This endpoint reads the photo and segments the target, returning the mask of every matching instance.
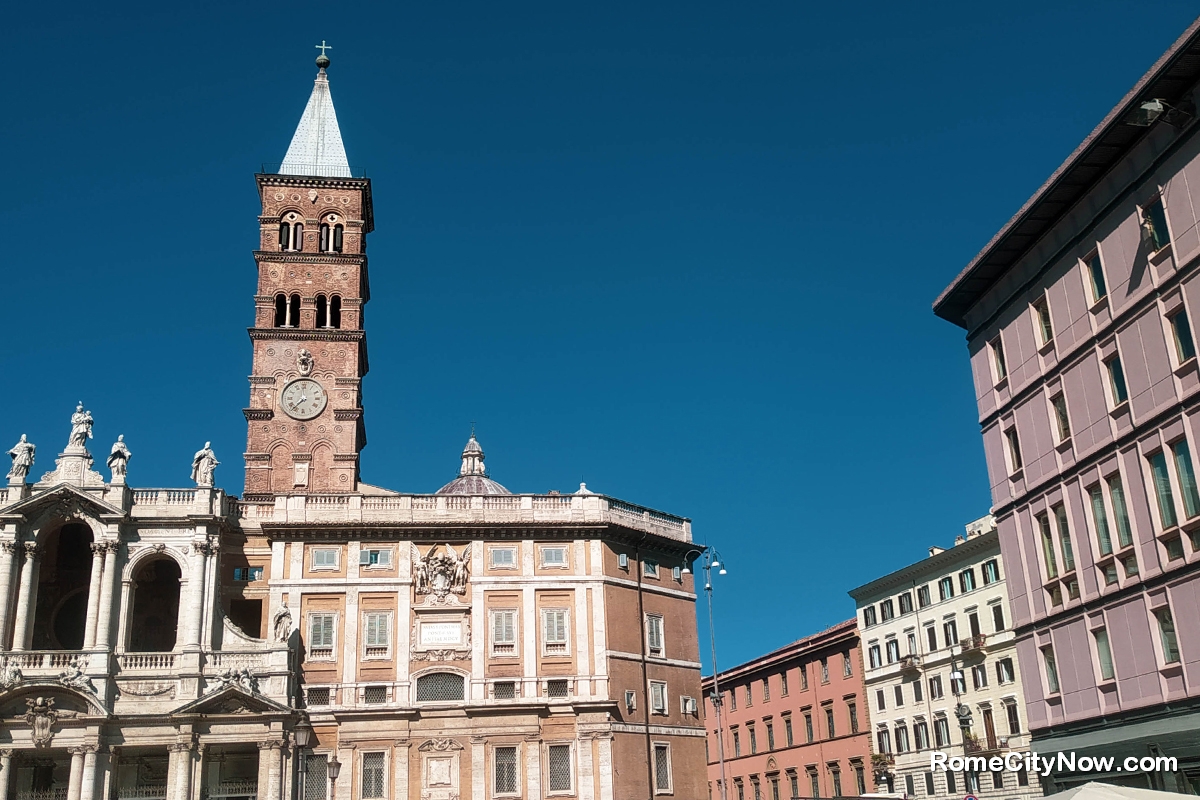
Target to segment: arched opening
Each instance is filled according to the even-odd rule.
[[[293,224],[292,235],[292,243],[291,250],[296,251],[303,251],[303,241],[304,227],[303,223],[297,222]]]
[[[310,471],[310,483],[313,491],[330,491],[336,488],[333,477],[333,465],[332,448],[327,445],[318,445],[313,450]]]
[[[288,327],[300,327],[300,296],[297,294],[292,294],[289,301]]]
[[[79,650],[83,648],[92,560],[90,545],[94,542],[90,526],[79,522],[69,522],[57,530],[42,535],[38,541],[44,549],[39,564],[37,594],[31,648],[37,650]]]
[[[130,633],[129,651],[134,652],[168,652],[174,649],[177,637],[181,576],[181,571],[177,563],[169,557],[151,559],[142,564],[133,575],[135,585],[129,629]]]
[[[275,306],[274,327],[285,327],[287,324],[287,299],[285,295],[281,293],[275,297]]]
[[[334,252],[342,253],[343,249],[343,227],[340,223],[333,226],[333,244],[332,248]]]
[[[329,309],[329,327],[341,329],[341,300],[340,296],[334,295],[330,298]]]
[[[316,328],[324,328],[328,326],[328,302],[326,296],[322,294],[316,296]]]
[[[445,702],[462,701],[464,697],[464,678],[461,674],[446,672],[436,672],[425,674],[418,677],[416,682],[415,701],[419,703],[426,702]]]
[[[291,225],[287,222],[281,222],[279,228],[279,244],[280,250],[289,250],[291,245]]]
[[[319,250],[322,252],[329,252],[331,244],[330,239],[330,227],[328,223],[321,223],[319,227]]]
[[[271,469],[270,490],[277,493],[286,493],[291,491],[293,487],[293,467],[289,445],[280,444],[271,449],[270,460]]]

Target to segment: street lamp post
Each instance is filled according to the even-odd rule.
[[[715,627],[713,614],[712,581],[711,570],[716,567],[719,576],[728,574],[716,549],[707,548],[703,550],[691,550],[685,556],[685,562],[694,554],[701,558],[705,579],[704,591],[706,595],[709,620],[711,653],[713,669],[713,689],[709,698],[713,705],[717,718],[717,744],[720,776],[719,785],[721,800],[727,800],[727,785],[724,752],[724,738],[722,716],[723,701],[719,685],[716,650]],[[686,565],[683,570],[684,574],[689,574],[693,571]]]
[[[304,800],[306,792],[305,786],[307,777],[306,772],[306,761],[305,750],[310,744],[314,732],[311,724],[304,716],[293,728],[292,734],[295,747],[295,753],[298,763],[299,789],[297,793],[297,800]]]
[[[330,756],[327,768],[330,785],[330,800],[336,800],[336,782],[340,772],[341,764],[335,752]]]

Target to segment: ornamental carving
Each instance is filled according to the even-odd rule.
[[[23,676],[22,672],[18,666],[15,659],[10,658],[6,660],[2,670],[0,670],[0,688],[7,690],[14,688],[23,681]]]
[[[31,735],[36,748],[45,748],[49,746],[53,737],[52,727],[58,718],[58,712],[54,708],[54,698],[36,697],[38,698],[26,698],[27,711],[25,715],[25,720],[31,729]]]
[[[95,687],[92,681],[83,671],[81,663],[78,659],[72,659],[67,669],[57,675],[55,679],[62,686],[76,690],[95,694]]]
[[[461,555],[449,544],[442,545],[444,552],[438,553],[438,545],[432,547],[423,555],[414,543],[413,548],[414,578],[414,588],[418,595],[430,595],[434,604],[444,603],[450,594],[464,596],[469,576],[471,545],[467,545]]]
[[[249,667],[244,667],[240,670],[228,669],[217,677],[218,690],[232,685],[252,694],[259,694],[258,680]]]
[[[418,750],[421,752],[444,752],[465,750],[463,745],[459,744],[456,740],[448,738],[438,738],[428,740],[419,746]]]

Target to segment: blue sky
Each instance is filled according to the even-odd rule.
[[[6,78],[3,297],[7,336],[0,354],[0,442],[6,450],[24,432],[39,446],[38,475],[65,443],[72,404],[81,398],[96,416],[97,455],[122,432],[134,453],[129,478],[137,486],[186,486],[192,452],[212,439],[222,486],[240,492],[258,204],[252,176],[262,162],[280,162],[311,89],[315,42],[331,42],[331,86],[350,160],[372,176],[377,230],[372,236],[364,480],[403,491],[433,491],[452,476],[473,420],[495,478],[517,492],[574,491],[582,475],[591,489],[693,518],[695,537],[721,549],[731,570],[716,587],[720,664],[728,666],[853,615],[848,589],[918,559],[930,543],[945,544],[990,506],[962,331],[932,316],[930,302],[1192,20],[1193,2],[626,4],[364,3],[20,4],[6,11]]]

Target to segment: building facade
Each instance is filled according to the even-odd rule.
[[[1046,788],[1059,789],[1092,779],[1193,792],[1200,788],[1200,614],[1200,501],[1194,463],[1200,452],[1200,380],[1192,322],[1200,311],[1200,144],[1195,123],[1197,81],[1200,77],[1200,24],[1193,24],[939,297],[934,312],[965,329],[1028,709],[1036,749],[1117,757],[1176,756],[1178,771],[1054,774]]]
[[[706,794],[694,588],[687,567],[698,554],[688,520],[591,492],[516,495],[487,475],[482,449],[473,433],[462,453],[458,477],[433,493],[399,493],[362,482],[358,457],[366,441],[361,383],[367,371],[363,307],[369,298],[366,239],[373,226],[370,181],[349,169],[321,56],[312,95],[281,168],[255,176],[262,202],[247,429],[245,494],[239,500],[214,488],[215,453],[208,444],[195,455],[192,488],[132,490],[126,483],[129,448],[121,438],[113,445],[107,481],[86,448],[95,422],[80,405],[56,469],[30,482],[36,450],[21,436],[0,507],[0,800],[190,800],[197,798],[463,800],[570,798],[601,800],[662,796],[699,800]]]
[[[722,736],[727,800],[787,800],[791,798],[858,796],[874,789],[858,633],[854,620],[847,621],[721,673],[717,677],[721,701],[720,723],[713,702],[714,682],[711,676],[704,679],[705,720],[708,730],[708,778],[710,797],[722,799],[721,752],[717,738]]]
[[[1029,742],[1019,668],[997,532],[991,516],[971,523],[950,549],[931,547],[929,557],[849,592],[855,600],[865,654],[865,688],[875,746],[874,767],[879,780],[891,791],[910,797],[951,797],[1013,798],[1041,796],[1041,787],[1026,771],[934,769],[930,759],[934,750],[952,756],[990,759],[1028,751]]]

